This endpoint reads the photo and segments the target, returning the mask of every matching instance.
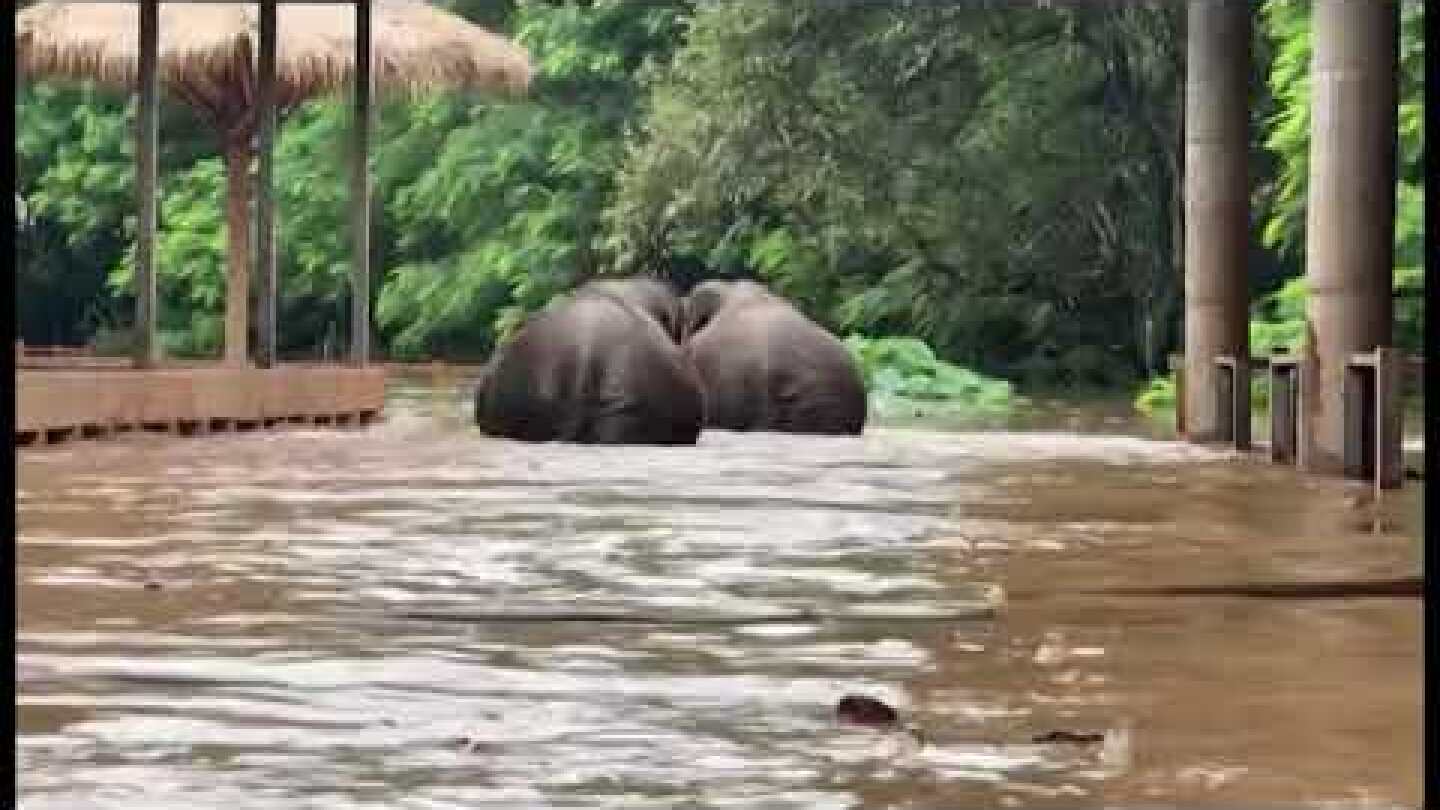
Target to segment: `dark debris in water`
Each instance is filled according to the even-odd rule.
[[[836,707],[836,716],[841,723],[875,728],[892,729],[899,727],[899,716],[896,710],[883,702],[873,698],[857,695],[846,695],[840,699]]]
[[[1092,732],[1079,732],[1060,730],[1055,730],[1043,734],[1035,735],[1031,741],[1035,743],[1064,743],[1087,744],[1100,743],[1104,741],[1104,733]]]
[[[920,746],[927,745],[927,738],[924,731],[915,725],[902,725],[899,714],[895,709],[878,699],[853,694],[842,697],[836,706],[836,718],[841,724],[860,726],[888,732],[903,732],[911,735]]]
[[[463,736],[454,739],[450,742],[452,746],[458,748],[461,753],[468,754],[472,754],[480,752],[484,744],[481,740],[467,736]]]

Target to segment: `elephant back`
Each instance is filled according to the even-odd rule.
[[[683,331],[686,338],[693,336],[710,324],[721,311],[759,301],[772,301],[785,304],[783,300],[771,294],[764,286],[749,280],[716,280],[701,282],[690,292],[684,303],[685,327]]]
[[[703,408],[699,386],[680,349],[646,307],[645,289],[615,282],[587,286],[529,318],[492,364],[477,394],[476,423],[488,433],[525,440],[591,443],[693,444],[699,433]],[[650,306],[665,303],[662,296],[651,296]]]
[[[638,277],[634,278],[591,280],[577,290],[577,296],[601,296],[617,301],[627,308],[656,322],[673,343],[679,343],[683,325],[682,302],[674,290],[667,282],[654,278]]]
[[[762,297],[747,294],[723,304],[686,342],[686,349],[700,376],[706,397],[706,423],[713,427],[735,430],[773,430],[789,432],[852,435],[862,433],[868,407],[864,381],[855,360],[840,340],[781,298],[767,294]]]

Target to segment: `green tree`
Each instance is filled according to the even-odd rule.
[[[415,175],[390,187],[387,227],[396,233],[376,314],[394,353],[401,356],[481,352],[556,294],[599,272],[600,213],[612,193],[614,172],[621,159],[625,128],[635,115],[637,96],[634,74],[650,59],[664,59],[679,39],[687,2],[632,3],[613,0],[558,5],[520,0],[508,25],[536,61],[538,75],[529,100],[507,104],[470,104],[449,97],[406,109],[381,151],[380,165],[415,166]]]
[[[1264,244],[1294,259],[1297,271],[1304,264],[1305,200],[1309,181],[1311,30],[1311,4],[1297,0],[1266,0],[1261,11],[1262,24],[1275,49],[1267,79],[1277,107],[1268,124],[1264,144],[1276,157],[1280,170],[1274,184],[1261,189]],[[1400,5],[1398,137],[1394,273],[1396,344],[1414,351],[1423,347],[1423,241],[1424,173],[1423,90],[1424,73],[1423,0],[1402,0]],[[1295,348],[1304,335],[1305,287],[1303,275],[1296,275],[1258,302],[1251,325],[1252,350],[1263,353],[1278,347]]]
[[[1177,196],[1177,15],[1169,5],[1064,10],[910,2],[773,4],[755,0],[701,6],[673,64],[649,77],[650,107],[641,138],[628,154],[616,203],[609,213],[618,267],[676,274],[699,263],[712,273],[760,275],[836,330],[920,335],[949,359],[1005,375],[1106,384],[1154,366],[1170,341],[1178,283],[1170,239]]]

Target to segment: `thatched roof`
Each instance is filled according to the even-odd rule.
[[[455,86],[518,93],[526,89],[532,73],[528,53],[512,42],[420,0],[375,0],[372,13],[373,75],[378,90],[412,94],[433,88]],[[259,36],[259,7],[249,3],[162,2],[159,6],[159,70],[161,84],[222,122],[253,106]],[[46,1],[25,9],[16,15],[17,65],[27,74],[98,80],[107,84],[134,87],[137,78],[139,42],[138,3]],[[286,108],[310,97],[345,88],[353,71],[355,11],[353,4],[281,4],[277,10],[277,104]]]

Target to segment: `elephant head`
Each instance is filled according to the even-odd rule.
[[[685,323],[682,335],[687,339],[703,329],[723,309],[743,303],[774,298],[762,284],[748,280],[708,280],[694,287],[684,303]]]
[[[603,279],[588,281],[578,290],[578,294],[592,293],[604,295],[617,299],[649,316],[656,321],[667,335],[677,344],[681,341],[684,322],[684,308],[681,300],[669,283],[657,278],[638,277],[619,279]]]

